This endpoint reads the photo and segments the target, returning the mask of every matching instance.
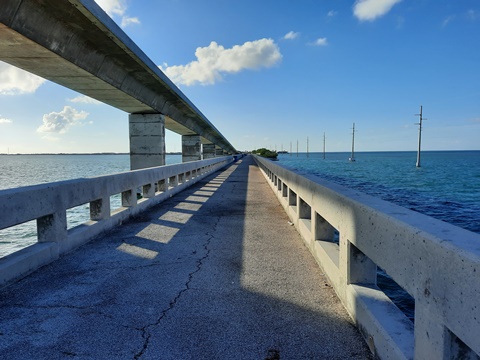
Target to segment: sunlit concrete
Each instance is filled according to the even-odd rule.
[[[181,135],[192,135],[199,134],[207,141],[222,147],[231,153],[235,153],[235,149],[229,142],[201,112],[170,80],[157,66],[93,0],[70,0],[66,1],[50,0],[2,0],[0,11],[0,60],[11,64],[119,109],[128,113],[145,114],[157,113],[165,116],[165,127]]]
[[[75,252],[36,272],[25,279],[0,290],[1,331],[0,352],[5,359],[57,359],[69,357],[83,359],[326,359],[373,359],[367,346],[331,287],[279,205],[258,168],[249,158],[225,170],[221,175],[207,178]],[[219,188],[195,208],[180,210],[196,192],[211,188],[211,181]]]

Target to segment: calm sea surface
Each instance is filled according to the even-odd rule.
[[[57,181],[97,176],[130,171],[129,155],[0,155],[0,190]],[[36,242],[36,221],[31,221],[22,225],[0,230],[0,258]],[[67,210],[67,226],[71,228],[84,222],[89,219],[89,211],[88,204]],[[166,155],[166,164],[181,163],[181,155]],[[121,205],[120,195],[111,196],[111,208],[116,209]]]
[[[375,152],[357,153],[355,162],[348,162],[349,153],[327,153],[324,160],[322,153],[298,154],[280,154],[278,163],[300,173],[314,174],[332,181],[425,214],[474,232],[480,233],[480,151],[436,151],[434,152],[422,152],[421,168],[416,167],[416,152]],[[414,322],[414,299],[395,283],[383,270],[379,268],[377,279],[378,285],[409,318]]]
[[[355,162],[348,162],[349,153],[327,153],[325,160],[322,153],[310,153],[308,159],[306,154],[280,154],[278,164],[294,170],[298,173],[307,173],[314,174],[343,185],[383,199],[475,232],[480,233],[480,151],[432,151],[422,153],[421,168],[416,167],[416,152],[373,152],[357,153]]]
[[[480,234],[480,151],[437,151],[422,153],[422,167],[416,168],[416,152],[368,152],[356,154],[356,162],[348,162],[349,153],[327,153],[325,160],[322,153],[298,154],[280,154],[278,164],[285,166],[299,173],[310,173],[428,215]],[[0,155],[0,190],[55,181],[117,173],[129,170],[129,155]],[[36,242],[36,225],[33,221],[28,223],[0,231],[0,257]],[[379,285],[404,311],[413,321],[413,299],[390,283],[387,275],[379,271]],[[70,228],[87,221],[89,216],[88,205],[83,205],[69,210],[67,214],[68,227]],[[168,155],[167,164],[181,163],[181,155]],[[112,210],[120,206],[120,196],[112,196],[111,201]]]

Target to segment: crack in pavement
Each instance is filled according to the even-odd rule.
[[[204,242],[203,247],[205,254],[201,258],[197,259],[196,264],[196,269],[192,272],[188,274],[188,279],[185,284],[184,288],[180,290],[177,294],[170,302],[168,307],[161,312],[159,317],[155,323],[149,324],[145,326],[141,329],[144,342],[142,349],[138,353],[134,355],[134,360],[137,360],[141,358],[148,348],[150,342],[151,336],[149,329],[153,327],[158,326],[161,322],[166,316],[175,306],[178,301],[184,293],[191,289],[190,285],[195,275],[196,274],[201,271],[203,265],[205,260],[208,259],[211,250],[210,250],[209,246],[211,242],[216,237],[212,234],[215,233],[216,229],[221,217],[217,215],[217,219],[213,225],[213,231],[208,232],[204,233],[210,237]]]

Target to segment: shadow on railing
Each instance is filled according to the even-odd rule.
[[[13,189],[0,190],[0,230],[31,221],[36,221],[37,242],[0,259],[0,285],[18,279],[51,262],[63,254],[84,244],[94,237],[152,206],[161,202],[236,160],[237,156],[227,156],[204,160],[131,171],[118,174],[56,182]],[[67,210],[88,204],[90,220],[72,228],[67,227]],[[121,206],[112,211],[110,198],[117,195],[121,196]]]
[[[480,235],[393,204],[324,180],[315,176],[297,174],[265,159],[255,156],[255,160],[268,180],[272,189],[318,263],[330,280],[337,294],[363,334],[372,351],[381,359],[479,359],[480,343],[478,336],[480,332]],[[377,265],[415,300],[415,322],[410,321],[377,285]]]

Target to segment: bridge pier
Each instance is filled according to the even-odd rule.
[[[213,144],[204,144],[202,145],[203,149],[203,159],[215,158],[215,145]]]
[[[202,156],[201,149],[201,139],[200,135],[182,135],[182,162],[196,161],[201,160]]]
[[[133,170],[151,167],[165,165],[165,119],[164,115],[158,114],[129,114],[130,149],[130,168]]]
[[[219,156],[223,156],[224,155],[223,150],[223,149],[217,146],[215,148],[215,156],[217,157]]]

